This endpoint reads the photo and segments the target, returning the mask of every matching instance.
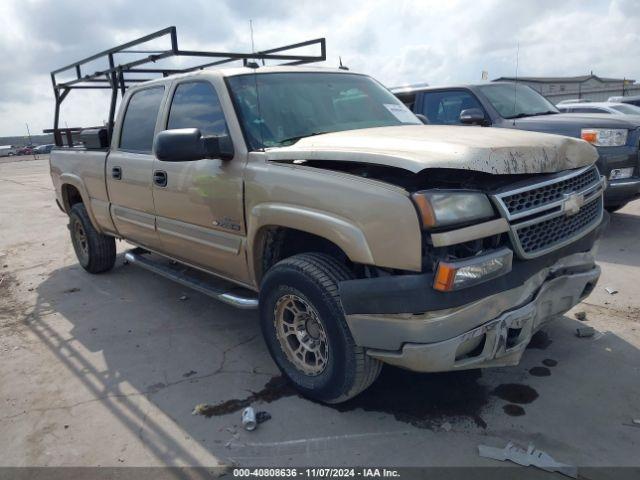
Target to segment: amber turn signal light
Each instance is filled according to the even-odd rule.
[[[476,285],[505,274],[511,271],[512,267],[513,252],[507,248],[503,248],[468,260],[456,261],[443,261],[439,262],[434,278],[433,289],[444,292],[454,291]]]

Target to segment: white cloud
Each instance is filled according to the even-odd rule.
[[[33,133],[51,126],[53,103],[49,72],[53,69],[124,41],[169,25],[177,25],[181,45],[186,48],[248,50],[250,45],[248,19],[253,18],[257,49],[323,36],[327,36],[329,66],[337,65],[339,55],[351,69],[373,75],[387,85],[426,82],[433,84],[479,82],[481,70],[488,70],[491,78],[514,74],[516,45],[520,44],[519,74],[524,75],[579,75],[593,70],[598,75],[640,79],[640,67],[635,60],[640,56],[640,10],[635,0],[567,1],[546,0],[520,1],[505,0],[453,1],[314,0],[183,1],[178,5],[170,0],[142,1],[113,0],[106,4],[102,1],[63,0],[58,2],[27,0],[5,0],[0,5],[0,135],[24,134],[24,122],[29,122]],[[64,103],[62,121],[72,126],[97,124],[105,118],[107,105],[102,96],[73,92]]]

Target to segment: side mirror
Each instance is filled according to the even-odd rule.
[[[154,140],[154,151],[157,158],[162,161],[177,162],[198,160],[208,158],[219,158],[225,160],[233,158],[233,147],[230,139],[227,135],[221,136],[202,136],[200,130],[196,128],[186,128],[184,129],[178,129],[166,130],[158,133]]]
[[[422,123],[426,125],[427,124],[429,124],[429,120],[428,119],[425,115],[418,113],[416,114],[415,114]]]
[[[485,125],[486,123],[485,116],[482,110],[478,108],[472,108],[468,109],[462,110],[459,117],[460,123],[467,125]]]

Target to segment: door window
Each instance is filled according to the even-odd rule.
[[[460,90],[449,91],[423,92],[422,112],[432,124],[460,124],[460,113],[464,110],[474,108],[484,111],[481,105],[474,95],[466,91]]]
[[[202,135],[215,135],[219,136],[229,134],[219,99],[213,86],[207,82],[186,82],[178,85],[173,96],[167,127],[168,129],[191,128],[198,128]]]
[[[153,142],[157,118],[164,92],[164,87],[160,86],[141,90],[133,94],[129,101],[122,126],[122,130],[120,138],[120,149],[144,153],[151,153]]]

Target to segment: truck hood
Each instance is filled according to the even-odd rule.
[[[427,168],[444,168],[470,170],[495,174],[550,173],[590,165],[597,161],[597,151],[587,142],[569,137],[532,132],[493,128],[425,125],[407,125],[343,131],[303,138],[291,146],[270,148],[265,151],[268,161],[293,161],[297,160],[330,161],[341,161],[376,164],[401,168],[416,173]]]
[[[515,120],[516,125],[528,126],[535,125],[573,126],[577,128],[594,128],[627,129],[634,129],[640,126],[640,116],[632,115],[615,115],[598,113],[598,114],[559,113],[519,118]],[[506,122],[513,121],[504,119]]]

